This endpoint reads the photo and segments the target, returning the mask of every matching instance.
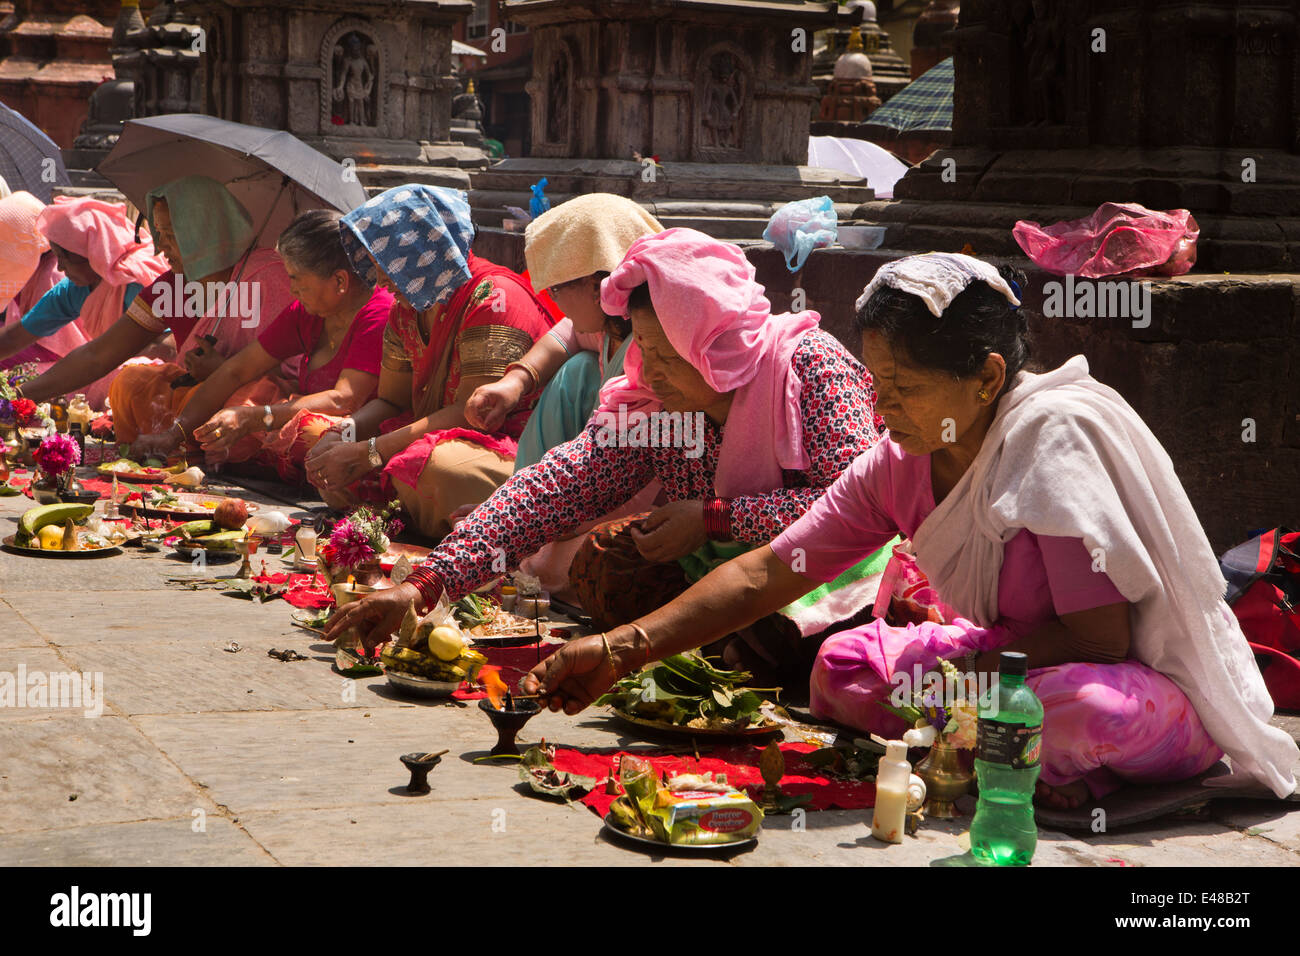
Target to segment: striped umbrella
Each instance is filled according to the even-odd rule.
[[[888,102],[871,114],[866,120],[867,124],[890,128],[901,134],[920,131],[951,131],[952,121],[954,75],[951,56],[928,71],[890,98]]]
[[[20,113],[0,103],[0,174],[12,191],[27,191],[46,204],[52,202],[52,187],[71,185],[59,147],[44,133]]]

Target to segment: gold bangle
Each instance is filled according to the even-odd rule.
[[[612,672],[617,679],[619,674],[619,670],[616,663],[606,634],[602,632],[601,637],[606,657]]]
[[[641,666],[644,667],[649,664],[651,647],[649,635],[642,626],[632,621],[628,626],[632,628],[640,640],[643,640],[645,644],[643,662]]]
[[[535,368],[525,361],[520,360],[511,363],[507,365],[506,374],[512,369],[517,367],[523,369],[528,375],[532,383],[532,388],[524,394],[531,394],[541,389],[540,375]]]

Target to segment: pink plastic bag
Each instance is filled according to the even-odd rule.
[[[1092,278],[1125,274],[1177,276],[1188,272],[1195,263],[1199,227],[1189,210],[1153,211],[1135,203],[1105,203],[1087,218],[1056,223],[1045,227],[1030,221],[1018,221],[1012,231],[1016,241],[1034,263],[1045,270],[1056,274]]]
[[[959,615],[943,602],[915,561],[910,541],[904,541],[894,546],[880,582],[873,614],[890,625],[899,627],[930,622],[941,624],[950,623]]]

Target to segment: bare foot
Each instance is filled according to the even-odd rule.
[[[1088,797],[1090,792],[1086,784],[1081,780],[1066,784],[1053,787],[1046,784],[1040,779],[1036,784],[1035,800],[1039,803],[1058,809],[1077,809]]]

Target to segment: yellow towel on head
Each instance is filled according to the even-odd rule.
[[[628,248],[639,238],[664,231],[664,227],[633,200],[612,194],[595,193],[573,198],[551,209],[529,224],[525,233],[525,252],[530,279],[535,290],[547,289],[598,272],[611,272],[623,259]]]

